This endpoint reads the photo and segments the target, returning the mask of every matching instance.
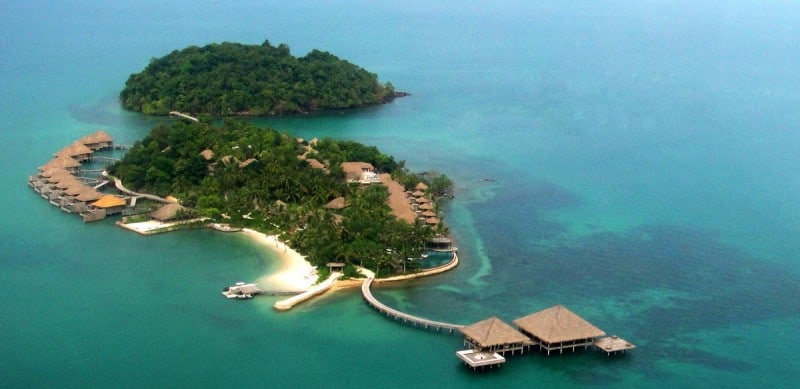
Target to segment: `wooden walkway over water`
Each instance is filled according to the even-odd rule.
[[[375,278],[370,277],[361,285],[362,294],[365,300],[374,308],[380,312],[399,321],[400,319],[405,323],[409,323],[415,326],[419,326],[428,329],[435,329],[438,331],[447,330],[451,333],[465,326],[462,325],[431,320],[419,317],[396,310],[378,301],[371,292],[370,287]]]

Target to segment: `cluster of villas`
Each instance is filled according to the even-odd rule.
[[[124,198],[100,192],[101,188],[109,182],[96,178],[90,177],[90,173],[97,173],[97,171],[88,171],[80,169],[84,163],[92,162],[100,158],[108,160],[112,158],[96,157],[96,152],[114,148],[113,139],[105,132],[100,130],[75,141],[53,154],[53,158],[43,166],[39,167],[37,174],[29,177],[28,184],[52,204],[67,212],[81,215],[85,221],[91,221],[103,219],[107,215],[122,213],[127,203]]]
[[[122,214],[135,205],[136,196],[121,196],[102,192],[101,189],[110,182],[101,175],[102,169],[84,169],[85,164],[92,162],[113,162],[117,159],[97,155],[102,151],[126,147],[113,144],[113,139],[104,131],[100,130],[77,140],[53,154],[53,158],[45,164],[39,167],[37,174],[29,177],[28,184],[45,199],[55,206],[68,213],[80,215],[84,222],[101,220],[110,215]],[[150,214],[152,218],[164,221],[174,217],[176,208],[180,205],[168,203]]]
[[[475,369],[493,367],[504,363],[506,354],[522,353],[533,348],[549,355],[556,352],[573,351],[592,347],[609,355],[620,353],[635,348],[633,344],[616,336],[606,336],[606,333],[571,311],[562,305],[557,305],[514,320],[514,326],[507,324],[496,316],[458,329],[464,336],[464,344],[468,349],[456,352],[457,357],[465,364]]]

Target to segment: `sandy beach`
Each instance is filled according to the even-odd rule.
[[[305,291],[316,282],[317,278],[315,270],[309,262],[300,254],[280,241],[273,235],[267,235],[251,229],[244,229],[240,232],[250,237],[254,241],[277,253],[281,262],[281,266],[277,273],[265,275],[258,279],[256,282],[260,287],[266,290],[281,291]]]

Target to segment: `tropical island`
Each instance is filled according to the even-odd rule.
[[[127,109],[149,115],[167,115],[171,110],[195,114],[205,113],[217,116],[262,116],[292,114],[356,108],[385,103],[408,94],[395,91],[391,83],[380,84],[377,75],[327,52],[314,50],[302,57],[293,57],[287,44],[272,46],[268,40],[260,45],[247,45],[236,43],[209,44],[203,47],[191,46],[181,50],[176,50],[161,58],[153,59],[143,71],[130,76],[120,94],[122,105]]]
[[[139,193],[175,197],[180,206],[174,206],[171,219],[203,219],[205,223],[220,223],[233,228],[247,228],[278,237],[279,241],[302,253],[308,261],[319,269],[321,279],[327,276],[327,263],[341,263],[344,276],[359,277],[356,266],[373,270],[379,277],[416,271],[428,243],[438,234],[447,233],[436,205],[450,189],[452,183],[446,176],[433,172],[415,174],[404,169],[404,164],[372,147],[355,142],[327,139],[307,141],[237,120],[225,120],[222,125],[216,125],[207,117],[195,123],[181,121],[157,126],[142,140],[135,143],[121,161],[108,167],[108,173]]]

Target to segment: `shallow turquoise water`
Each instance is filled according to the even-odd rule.
[[[0,5],[0,109],[5,122],[0,145],[6,169],[0,180],[6,211],[1,223],[0,280],[6,291],[0,299],[0,379],[14,387],[289,385],[346,387],[379,384],[389,387],[455,386],[677,386],[788,387],[800,370],[794,344],[800,333],[800,272],[798,147],[800,59],[797,40],[800,10],[791,3],[573,2],[568,5],[515,1],[488,9],[483,3],[405,3],[402,7],[358,2],[296,3],[131,3],[104,5],[9,2]],[[389,105],[351,112],[255,121],[305,138],[331,136],[374,144],[417,169],[439,169],[456,181],[456,198],[448,205],[445,219],[460,247],[460,268],[438,277],[375,291],[386,303],[438,320],[468,323],[496,315],[508,321],[560,302],[604,329],[640,345],[624,359],[589,353],[550,358],[533,355],[516,358],[491,374],[474,374],[458,365],[454,353],[461,339],[401,326],[371,311],[356,292],[335,294],[285,314],[272,311],[273,297],[231,303],[217,293],[232,281],[254,279],[274,268],[274,258],[243,238],[201,230],[143,238],[104,223],[86,225],[50,206],[24,185],[27,176],[64,144],[102,127],[121,143],[132,143],[159,121],[121,111],[115,97],[129,74],[173,49],[223,40],[256,43],[265,40],[288,43],[296,55],[318,47],[363,66],[412,94]]]

